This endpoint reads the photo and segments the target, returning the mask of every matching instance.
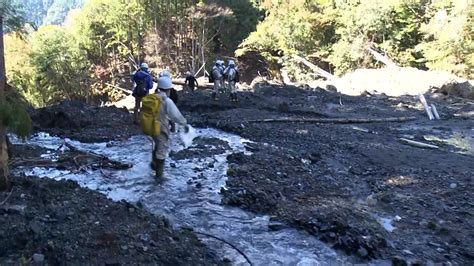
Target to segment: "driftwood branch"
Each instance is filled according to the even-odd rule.
[[[376,51],[369,47],[368,50],[374,57],[377,61],[381,62],[387,66],[390,67],[398,67],[398,65],[396,63],[386,56]]]
[[[419,97],[420,101],[424,107],[427,114],[429,118],[429,120],[433,120],[435,118],[431,110],[431,108],[428,104],[423,94],[419,94]]]
[[[431,104],[431,110],[436,119],[438,119],[439,121],[440,117],[440,116],[437,110],[437,109],[434,104]]]
[[[436,149],[440,148],[438,146],[429,144],[416,141],[403,138],[400,138],[400,141],[406,144],[416,147],[421,148]]]
[[[185,79],[173,79],[172,82],[173,84],[183,86],[185,85]],[[213,88],[213,84],[211,83],[207,83],[199,82],[199,86],[197,87],[202,88],[211,88],[209,89]]]
[[[132,91],[122,88],[112,84],[106,83],[104,84],[106,85],[113,88],[124,92],[128,94],[128,95],[132,94]]]
[[[314,123],[329,123],[342,124],[365,123],[369,123],[392,122],[403,122],[412,121],[416,119],[415,117],[391,117],[387,118],[284,118],[266,119],[262,119],[242,121],[238,121],[238,123],[263,123],[286,122],[293,122]]]
[[[1,203],[0,201],[0,206],[4,204],[8,201],[12,194],[14,188],[12,187],[10,191],[6,197]]]
[[[251,261],[246,254],[234,245],[231,243],[223,239],[213,235],[206,233],[195,231],[193,231],[194,233],[205,236],[218,240],[227,244],[233,248],[246,259],[249,264],[249,265],[253,265]]]
[[[302,57],[295,55],[294,54],[293,58],[302,63],[308,67],[312,70],[317,74],[327,79],[327,80],[334,81],[338,79],[337,77],[319,67],[315,65],[306,59]]]

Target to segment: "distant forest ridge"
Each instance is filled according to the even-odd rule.
[[[14,3],[19,5],[24,10],[25,16],[29,21],[37,26],[46,25],[62,25],[68,13],[71,9],[80,8],[84,5],[85,0],[13,0]]]

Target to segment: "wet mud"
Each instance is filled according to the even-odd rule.
[[[227,156],[227,180],[219,193],[223,203],[270,217],[269,230],[280,230],[288,227],[301,229],[361,262],[425,263],[434,262],[470,264],[474,261],[474,252],[472,188],[474,164],[474,121],[471,116],[474,103],[462,99],[439,94],[426,95],[429,102],[435,104],[442,119],[430,122],[416,97],[403,96],[398,98],[379,95],[347,96],[328,91],[260,84],[253,92],[239,92],[239,103],[231,103],[223,94],[218,101],[210,101],[210,91],[198,91],[194,93],[181,93],[179,107],[193,126],[215,128],[236,134],[252,142],[245,143],[244,151],[236,151]],[[123,110],[114,108],[77,107],[67,104],[36,111],[33,115],[37,130],[85,142],[122,141],[133,135],[139,134],[139,128],[131,123],[133,117]],[[199,178],[188,183],[195,188],[199,182],[205,186],[206,175],[216,166],[205,158],[228,151],[228,144],[210,136],[200,136],[190,148],[177,150],[170,154],[170,159],[177,162],[193,159],[202,164],[194,170]],[[347,124],[328,123],[270,122],[261,121],[267,119],[290,119],[342,118],[367,119],[389,117],[415,117],[413,121],[398,123],[394,122]],[[424,149],[401,142],[400,137],[437,146],[437,149]],[[179,175],[179,163],[168,166],[175,175]],[[72,160],[70,167],[77,167]]]
[[[237,134],[255,142],[245,148],[250,154],[238,153],[229,156],[228,180],[222,194],[225,203],[253,211],[270,215],[275,219],[305,230],[336,248],[358,257],[363,261],[379,259],[400,263],[452,262],[469,265],[474,260],[472,187],[474,164],[474,119],[460,115],[471,109],[473,104],[466,100],[438,94],[427,95],[428,101],[435,104],[443,120],[429,121],[416,97],[403,96],[398,98],[376,95],[352,97],[329,92],[305,90],[292,87],[264,86],[251,93],[240,93],[240,103],[231,103],[222,96],[220,101],[210,101],[207,92],[182,95],[180,105],[196,125],[214,127]],[[399,123],[394,122],[353,124],[266,122],[246,122],[252,120],[284,118],[291,119],[314,118],[383,118],[388,117],[415,117],[414,121]],[[435,150],[410,146],[401,142],[400,137],[438,146]]]

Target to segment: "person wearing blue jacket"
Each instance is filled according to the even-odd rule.
[[[142,97],[146,96],[153,87],[153,76],[149,73],[149,69],[148,64],[142,63],[139,70],[133,75],[133,81],[135,86],[131,95],[135,97],[134,118],[134,123],[138,125],[139,119],[139,113],[141,106]]]

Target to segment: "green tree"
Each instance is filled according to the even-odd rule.
[[[299,67],[298,63],[292,61],[291,56],[296,54],[322,61],[323,57],[328,51],[328,46],[332,43],[334,34],[335,14],[332,10],[329,2],[321,0],[286,0],[282,1],[264,1],[261,6],[266,10],[265,20],[257,25],[257,30],[251,33],[249,37],[240,45],[241,49],[237,50],[236,55],[240,56],[249,51],[258,51],[269,61],[271,66],[278,68],[282,66],[288,69],[290,74],[300,79],[305,77],[303,70]]]
[[[34,73],[33,77],[36,90],[41,95],[42,105],[47,105],[65,99],[86,99],[90,96],[88,87],[89,81],[89,73],[90,63],[87,61],[85,52],[79,47],[78,42],[75,37],[64,28],[59,26],[43,26],[31,36],[31,45],[32,49],[29,55],[30,63],[33,67]]]
[[[29,54],[31,53],[31,45],[27,38],[22,38],[16,34],[12,33],[4,35],[5,49],[6,75],[9,84],[20,92],[33,106],[37,107],[41,106],[42,102],[41,96],[34,86],[33,78],[34,76],[34,69],[31,65],[29,58]]]
[[[6,138],[6,134],[9,127],[17,133],[25,136],[29,133],[28,130],[30,122],[29,118],[25,111],[17,104],[7,101],[6,96],[6,76],[4,50],[4,30],[13,31],[21,29],[24,22],[22,14],[18,12],[18,7],[14,5],[9,0],[1,0],[0,3],[0,80],[0,188],[4,188],[8,187],[8,177],[9,173],[8,164],[8,150]]]
[[[86,4],[77,19],[77,37],[82,47],[87,51],[88,59],[97,64],[102,64],[107,61],[111,54],[117,54],[129,61],[132,65],[136,65],[143,57],[142,51],[144,37],[147,29],[151,24],[146,18],[145,7],[141,0],[131,0],[127,1],[123,0],[90,0]]]
[[[469,78],[474,78],[474,5],[472,1],[441,1],[433,3],[430,7],[430,10],[433,14],[428,22],[422,25],[421,31],[425,34],[424,41],[417,46],[417,49],[421,50],[426,60],[426,65],[431,69],[445,70],[461,76]]]

